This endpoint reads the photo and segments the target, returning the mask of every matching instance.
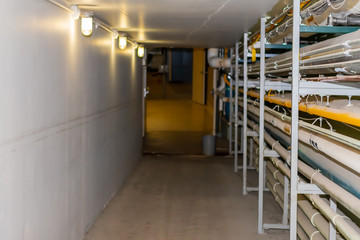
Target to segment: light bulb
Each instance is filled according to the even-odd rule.
[[[127,37],[125,36],[120,36],[119,39],[119,48],[123,50],[127,47]]]
[[[81,19],[81,31],[84,36],[90,36],[92,34],[93,30],[93,18],[90,16],[83,16]]]
[[[138,57],[140,57],[140,58],[144,56],[145,50],[143,45],[139,45],[137,51]]]

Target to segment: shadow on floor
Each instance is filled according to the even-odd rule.
[[[151,131],[147,133],[144,143],[143,154],[158,154],[181,155],[203,155],[202,144],[202,139],[205,133],[204,132],[184,131]],[[221,138],[216,138],[216,155],[228,155],[228,144],[226,140]]]

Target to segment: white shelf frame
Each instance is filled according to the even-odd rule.
[[[265,74],[265,45],[266,39],[265,34],[266,19],[261,17],[260,44],[260,83],[256,83],[248,80],[248,72],[247,63],[248,53],[247,49],[248,37],[247,33],[244,34],[244,48],[243,91],[244,95],[243,102],[243,128],[247,130],[247,98],[248,88],[260,88],[259,138],[259,184],[258,188],[251,188],[247,187],[247,170],[249,170],[247,163],[247,145],[248,137],[255,135],[253,131],[245,130],[242,138],[243,146],[243,194],[246,195],[250,191],[254,191],[258,190],[258,233],[263,234],[265,229],[290,229],[290,240],[297,240],[297,204],[298,194],[303,194],[307,193],[316,194],[326,194],[314,184],[306,184],[298,182],[298,140],[299,118],[299,104],[292,104],[291,119],[291,176],[290,180],[285,177],[285,192],[284,207],[282,223],[276,224],[263,224],[263,194],[265,190],[264,186],[265,173],[264,158],[274,154],[273,151],[269,153],[265,151],[264,136],[264,111],[265,103],[264,99],[265,93],[271,89],[278,91],[287,91],[291,90],[291,95],[292,103],[298,103],[301,96],[315,94],[320,96],[337,95],[342,95],[355,96],[360,94],[360,90],[356,87],[339,85],[335,85],[327,83],[320,83],[300,81],[300,61],[299,57],[300,49],[300,26],[301,22],[300,11],[300,0],[293,0],[293,23],[292,66],[292,79],[297,79],[290,84],[286,83],[277,83],[266,81]],[[330,227],[330,240],[336,240],[336,229],[332,224]],[[288,187],[290,183],[290,216],[288,222]],[[330,205],[332,209],[336,210],[337,206],[336,201],[330,198]],[[238,65],[235,65],[235,72],[238,73]],[[237,95],[234,102],[238,101]],[[236,94],[238,90],[238,85],[237,83]],[[249,145],[253,145],[252,140]],[[236,108],[239,104],[235,104]],[[238,48],[235,52],[238,53]],[[237,81],[239,76],[236,76]]]

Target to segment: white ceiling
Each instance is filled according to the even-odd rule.
[[[126,32],[138,42],[155,46],[212,47],[224,47],[233,46],[234,43],[241,38],[242,34],[255,24],[261,16],[270,10],[279,0],[66,0],[70,4],[80,5],[81,10],[90,10],[94,12],[96,16],[120,31]]]

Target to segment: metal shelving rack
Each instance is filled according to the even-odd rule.
[[[291,115],[292,119],[291,124],[291,164],[290,168],[291,172],[290,187],[290,240],[297,240],[297,203],[299,191],[298,190],[298,140],[299,112],[299,108],[298,104],[294,104],[299,102],[299,91],[300,71],[299,67],[300,61],[299,57],[300,51],[300,26],[301,22],[300,13],[300,0],[293,0],[293,12],[292,51],[292,98]]]
[[[243,153],[243,145],[242,141],[239,141],[239,127],[241,136],[242,134],[242,129],[243,123],[238,117],[238,103],[236,100],[238,97],[238,91],[241,86],[241,82],[235,80],[239,78],[238,74],[239,62],[235,59],[239,59],[239,55],[238,50],[239,45],[238,41],[235,45],[235,47],[230,49],[230,57],[234,56],[235,61],[233,65],[231,65],[230,69],[230,76],[229,81],[230,85],[229,104],[229,113],[228,130],[227,128],[228,136],[228,143],[229,147],[228,149],[229,155],[234,155],[234,170],[236,173],[240,169],[243,167],[238,165],[238,156]]]
[[[326,87],[327,92],[332,84],[326,86],[322,82],[312,83],[308,83],[301,81],[300,68],[300,32],[335,33],[347,33],[360,29],[353,27],[315,27],[301,26],[300,7],[300,0],[293,0],[292,51],[292,81],[291,86],[287,84],[273,86],[266,80],[265,73],[265,56],[266,34],[265,30],[266,22],[266,18],[261,18],[260,41],[260,82],[256,86],[260,88],[259,119],[259,129],[258,133],[247,128],[248,124],[247,94],[249,87],[254,87],[252,83],[248,79],[248,68],[247,64],[248,52],[248,33],[244,33],[243,44],[244,59],[243,68],[243,79],[242,84],[238,84],[239,80],[239,65],[235,64],[235,116],[238,116],[238,91],[240,86],[243,87],[243,134],[242,138],[243,162],[242,168],[243,176],[243,195],[250,191],[258,191],[258,233],[263,234],[265,229],[290,229],[290,240],[297,240],[297,227],[298,223],[297,219],[298,197],[299,194],[314,194],[316,195],[325,194],[319,187],[311,183],[300,183],[298,175],[298,155],[299,145],[298,140],[299,118],[299,104],[291,104],[291,123],[290,180],[285,176],[282,223],[276,224],[264,224],[263,217],[263,195],[265,188],[265,182],[266,172],[264,159],[268,157],[280,157],[276,151],[266,148],[264,137],[264,123],[265,93],[271,89],[281,91],[291,91],[291,97],[292,103],[298,103],[300,99],[300,95],[317,94],[321,95],[322,88]],[[259,180],[258,188],[248,188],[247,183],[248,160],[247,147],[248,137],[259,137],[259,158],[258,162]],[[359,89],[336,88],[331,90],[332,95],[346,95],[350,91],[354,91],[355,94],[359,95]],[[330,224],[329,240],[336,240],[336,230],[334,225]],[[239,43],[235,44],[235,55],[236,63],[239,58]],[[337,207],[336,202],[330,197],[330,207],[335,211]],[[235,154],[235,171],[237,170],[238,156],[239,155]],[[238,137],[235,133],[235,143],[238,143]],[[290,204],[290,216],[288,216],[288,204]],[[288,191],[290,186],[290,197]]]

